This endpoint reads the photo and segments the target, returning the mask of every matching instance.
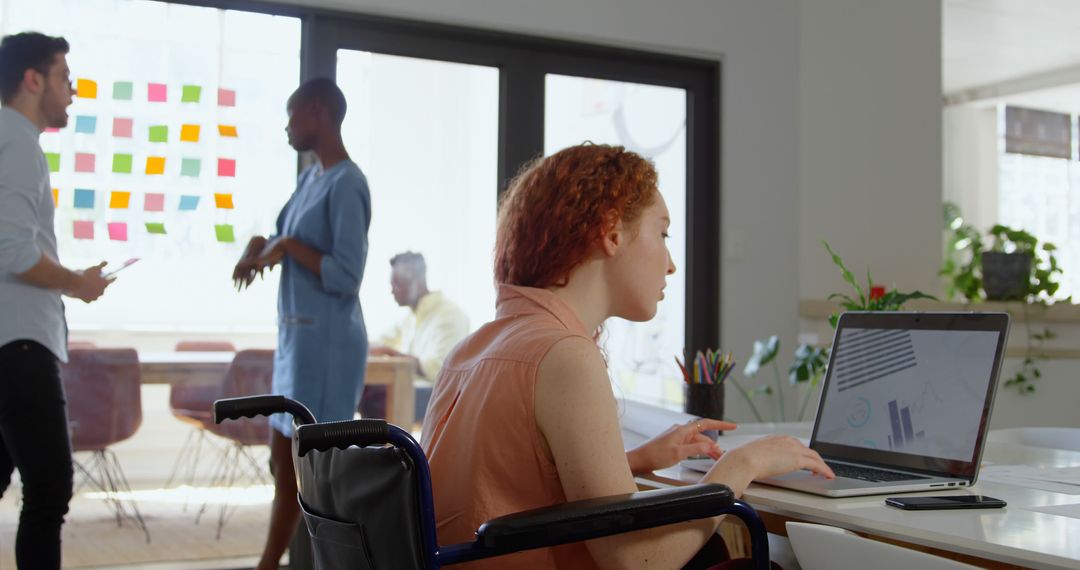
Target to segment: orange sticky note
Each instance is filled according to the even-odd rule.
[[[185,124],[181,126],[180,140],[184,142],[198,142],[200,133],[200,125]]]
[[[219,135],[222,137],[238,137],[237,127],[233,125],[218,125]]]
[[[165,166],[165,157],[149,156],[146,160],[145,174],[150,175],[160,175],[164,174]]]
[[[113,191],[111,193],[109,207],[112,209],[127,209],[129,206],[130,197],[131,193],[124,191]]]
[[[97,99],[97,84],[95,81],[87,79],[79,78],[76,83],[76,95],[81,98],[93,99]]]
[[[233,209],[233,195],[229,194],[215,193],[214,195],[216,207],[220,209]]]
[[[54,208],[59,206],[58,205],[58,189],[56,188],[52,188],[52,194],[54,201]]]

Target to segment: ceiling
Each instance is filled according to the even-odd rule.
[[[943,0],[943,91],[948,101],[980,100],[988,103],[1003,102],[1075,113],[1080,113],[1080,0]]]

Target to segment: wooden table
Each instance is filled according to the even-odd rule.
[[[233,352],[139,352],[141,383],[150,384],[165,384],[190,383],[214,385],[220,384],[234,356]],[[369,356],[367,365],[365,384],[370,385],[387,385],[387,420],[408,430],[412,428],[415,418],[415,394],[413,384],[413,367],[409,359],[401,357]]]

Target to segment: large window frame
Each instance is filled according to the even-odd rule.
[[[687,95],[687,154],[686,239],[685,346],[689,352],[720,347],[721,145],[721,61],[717,61],[561,40],[347,12],[267,3],[254,0],[159,0],[177,3],[297,17],[302,21],[301,78],[336,77],[336,50],[347,49],[495,67],[500,71],[498,163],[499,197],[521,164],[541,154],[544,147],[544,109],[545,75],[555,74],[683,88]]]

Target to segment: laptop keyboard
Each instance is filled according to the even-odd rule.
[[[911,480],[927,479],[928,477],[865,467],[861,467],[848,464],[830,462],[825,461],[838,477],[843,477],[857,479],[872,482],[889,482]]]

